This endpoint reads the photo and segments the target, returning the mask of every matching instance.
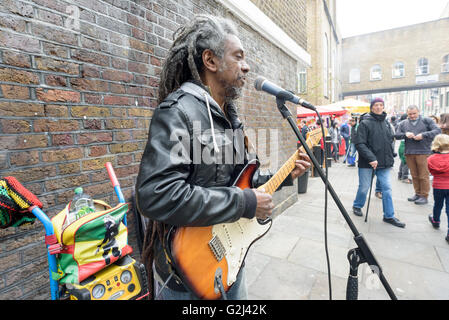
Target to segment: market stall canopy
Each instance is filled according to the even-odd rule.
[[[329,105],[325,105],[327,106],[316,106],[316,108],[321,115],[331,115],[340,116],[346,114],[347,112],[348,111],[343,108],[338,106]],[[300,118],[304,118],[309,117],[316,116],[316,113],[314,111],[307,109],[303,107],[297,107],[297,117]]]
[[[346,99],[334,103],[329,106],[334,106],[343,108],[351,113],[365,113],[370,111],[370,104],[366,102],[361,101],[354,99]]]

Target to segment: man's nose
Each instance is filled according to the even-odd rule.
[[[245,74],[249,72],[250,70],[250,66],[245,62],[247,61],[243,61],[241,69],[244,74],[245,72]]]

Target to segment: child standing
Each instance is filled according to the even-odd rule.
[[[433,176],[433,185],[432,183],[434,200],[433,214],[429,215],[429,220],[434,228],[439,228],[440,224],[440,215],[445,201],[446,205],[446,213],[448,217],[448,223],[449,221],[449,135],[443,134],[439,134],[434,139],[430,149],[435,153],[428,158],[428,167],[430,172]],[[446,239],[449,243],[449,229]]]

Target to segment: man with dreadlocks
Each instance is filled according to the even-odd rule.
[[[165,235],[171,226],[207,226],[236,221],[241,218],[256,218],[265,219],[271,215],[274,207],[271,195],[254,189],[241,189],[231,185],[249,157],[247,140],[233,102],[240,96],[250,68],[246,62],[244,52],[235,27],[229,20],[200,14],[175,33],[175,39],[163,66],[159,91],[159,104],[154,112],[149,131],[149,137],[142,159],[136,185],[136,202],[138,211],[150,219],[145,236],[142,258],[147,267],[151,292],[163,299],[198,299],[195,295],[187,290],[177,277],[171,277],[173,269],[164,250],[167,241]],[[246,299],[246,288],[243,267],[227,294],[228,299]],[[303,174],[310,166],[308,157],[302,154],[302,159],[296,161],[296,167],[282,185],[292,185],[294,179]],[[261,185],[269,179],[270,175],[262,175],[257,171],[253,178],[253,186]]]

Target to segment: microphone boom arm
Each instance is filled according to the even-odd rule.
[[[354,235],[354,239],[359,249],[355,251],[360,255],[360,261],[367,262],[373,273],[376,273],[388,294],[392,300],[397,300],[397,298],[385,277],[379,264],[373,254],[362,234],[360,234],[337,195],[331,184],[327,180],[327,178],[317,160],[308,146],[304,138],[298,128],[289,109],[285,105],[285,103],[289,98],[288,92],[283,91],[276,95],[276,100],[277,106],[283,118],[287,120],[301,143],[319,175],[324,183],[348,225]],[[318,115],[320,114],[316,111]]]

